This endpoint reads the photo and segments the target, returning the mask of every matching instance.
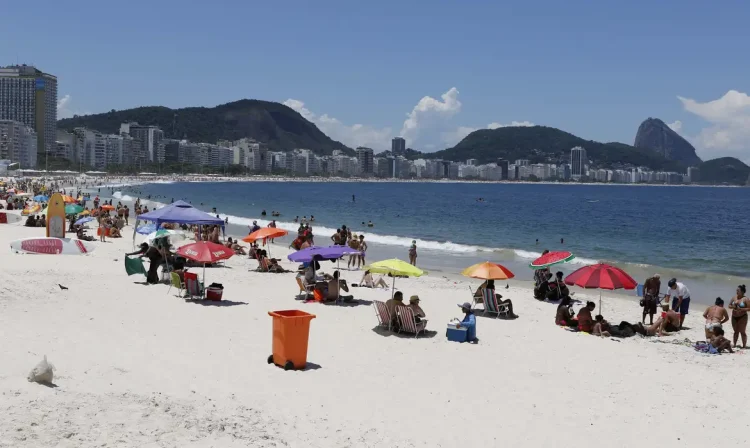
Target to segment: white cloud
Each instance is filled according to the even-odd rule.
[[[72,117],[74,115],[69,108],[71,96],[67,94],[57,100],[57,118],[59,119]]]
[[[400,136],[407,140],[407,146],[421,151],[434,151],[453,146],[479,127],[459,126],[455,123],[455,117],[462,109],[458,89],[453,87],[441,95],[439,100],[429,96],[422,97],[409,113],[402,125]],[[351,147],[366,146],[379,150],[390,149],[390,139],[397,136],[390,127],[378,128],[362,124],[347,125],[337,119],[326,114],[318,115],[307,108],[304,102],[296,99],[289,99],[282,103],[291,108],[313,123],[328,136]],[[510,126],[534,126],[530,121],[511,121],[510,124],[492,122],[485,127],[491,129]]]
[[[425,144],[434,143],[428,139],[438,134],[445,129],[451,118],[461,111],[462,104],[458,98],[459,92],[456,87],[453,87],[441,95],[442,101],[436,99],[429,96],[425,96],[417,103],[409,114],[403,124],[401,132],[401,136],[407,140],[407,145],[416,146],[420,139],[426,139],[429,141]]]
[[[718,157],[729,156],[736,157],[744,161],[750,161],[750,97],[745,93],[730,89],[725,95],[718,99],[702,103],[692,99],[678,96],[685,110],[709,122],[710,126],[702,129],[698,135],[689,139],[695,145],[698,153],[704,160]]]
[[[677,120],[673,122],[666,125],[674,131],[678,133],[679,133],[682,128],[682,122],[678,120]]]
[[[379,149],[383,149],[390,144],[390,139],[393,137],[391,128],[384,128],[380,129],[362,124],[346,125],[339,120],[326,114],[319,116],[305,107],[305,103],[299,100],[293,99],[287,99],[283,104],[291,108],[301,114],[304,118],[313,123],[323,132],[334,140],[339,141],[350,147],[364,146]]]

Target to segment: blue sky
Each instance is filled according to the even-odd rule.
[[[116,2],[65,2],[40,0],[31,9],[25,2],[5,2],[0,37],[0,64],[29,63],[58,76],[62,115],[89,113],[147,105],[210,106],[248,97],[288,103],[332,136],[350,145],[366,144],[383,149],[393,135],[406,134],[411,147],[434,150],[449,146],[474,129],[516,123],[552,125],[591,140],[632,142],[639,122],[650,116],[662,118],[695,144],[704,158],[730,154],[747,160],[750,122],[750,57],[749,1],[709,2],[696,0],[628,1],[529,1],[523,2],[414,0],[367,2],[337,1],[238,1],[191,2],[168,0]]]

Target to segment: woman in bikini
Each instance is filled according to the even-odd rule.
[[[732,315],[731,322],[734,333],[733,338],[733,342],[735,349],[737,346],[738,337],[741,336],[742,340],[742,347],[746,349],[747,339],[746,330],[748,322],[748,310],[750,310],[750,298],[745,296],[746,290],[745,285],[739,285],[736,292],[736,296],[732,298],[728,308],[732,310]]]

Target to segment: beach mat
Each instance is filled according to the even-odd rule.
[[[128,276],[136,274],[141,274],[146,275],[146,271],[144,267],[142,259],[136,258],[125,257],[124,259],[125,269]]]

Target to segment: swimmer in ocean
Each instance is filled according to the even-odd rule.
[[[373,221],[368,221],[367,227],[368,225],[368,227],[372,227],[375,225],[371,222]]]
[[[352,195],[352,202],[356,202],[356,198],[355,195]]]

